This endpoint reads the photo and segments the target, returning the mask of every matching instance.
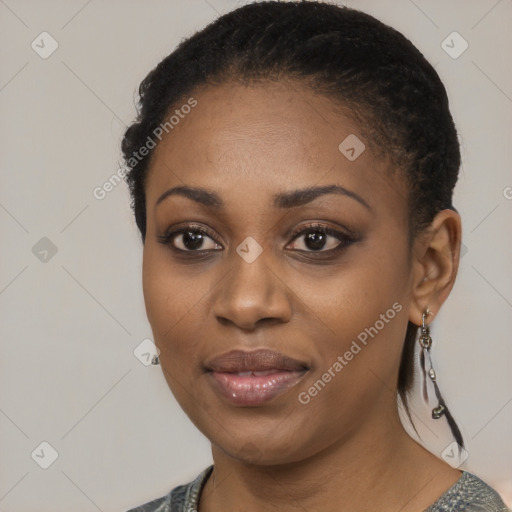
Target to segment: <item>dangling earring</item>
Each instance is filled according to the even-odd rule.
[[[445,415],[453,435],[460,447],[464,446],[462,435],[441,394],[438,386],[436,373],[433,367],[430,352],[432,344],[432,340],[429,327],[426,322],[426,317],[432,313],[427,306],[425,311],[422,315],[422,320],[421,331],[419,339],[419,343],[421,347],[420,360],[423,376],[423,396],[426,402],[428,402],[427,383],[427,373],[434,387],[435,393],[438,401],[438,405],[432,409],[432,419],[438,419]],[[427,357],[429,366],[428,373],[425,366]]]
[[[436,377],[436,373],[433,367],[430,352],[432,344],[432,340],[429,327],[426,323],[426,317],[432,313],[427,306],[425,311],[422,315],[422,320],[421,333],[419,338],[419,342],[422,349],[420,356],[420,360],[423,373],[423,398],[428,402],[427,383],[426,377],[427,373],[425,366],[425,362],[428,356],[429,367],[428,375],[433,383],[437,398],[439,402],[437,407],[432,410],[432,419],[438,419],[446,413],[446,408],[440,394],[437,384]]]
[[[160,356],[156,355],[152,358],[151,363],[153,365],[159,365],[160,363],[159,357]]]

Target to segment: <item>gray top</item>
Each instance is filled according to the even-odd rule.
[[[459,480],[428,508],[423,512],[510,512],[496,492],[479,478],[468,472],[463,472]],[[176,487],[165,496],[135,508],[126,512],[196,512],[201,491],[213,469],[213,465],[207,468],[198,475],[195,480],[187,484]]]

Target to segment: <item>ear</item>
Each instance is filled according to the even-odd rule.
[[[412,276],[413,281],[412,296],[409,313],[409,320],[416,325],[420,325],[422,316],[427,307],[435,316],[448,296],[454,284],[459,264],[461,237],[461,220],[459,214],[452,210],[442,210],[434,218],[429,227],[416,237],[413,247]]]

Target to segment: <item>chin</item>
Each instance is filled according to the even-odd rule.
[[[259,434],[238,436],[231,431],[225,431],[220,435],[210,436],[208,432],[202,432],[211,440],[214,459],[216,450],[243,464],[261,466],[275,466],[295,463],[310,457],[322,450],[323,446],[318,446],[313,439],[296,439],[296,433],[279,431],[279,427],[272,431]]]

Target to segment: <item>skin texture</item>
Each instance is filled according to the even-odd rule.
[[[460,474],[413,441],[401,426],[396,405],[396,385],[401,351],[408,320],[420,325],[422,312],[430,306],[430,323],[449,293],[457,272],[460,241],[460,217],[447,209],[438,214],[430,227],[410,244],[408,234],[407,185],[383,157],[377,157],[369,143],[356,161],[349,161],[337,147],[351,133],[365,141],[357,124],[330,100],[294,83],[264,83],[245,85],[233,82],[193,91],[199,104],[166,136],[155,150],[146,183],[147,229],[143,261],[143,286],[147,313],[160,354],[161,368],[174,395],[192,421],[211,440],[215,469],[201,496],[200,511],[261,510],[333,510],[371,510],[408,511],[423,510],[456,481]],[[233,349],[250,350],[267,347],[307,363],[309,369],[298,384],[270,402],[254,407],[235,406],[217,394],[203,368],[205,361]],[[370,327],[397,302],[402,308],[307,405],[299,402],[298,394],[308,390],[366,328]],[[211,230],[202,247],[213,250],[197,259],[158,241],[167,231],[186,222]],[[306,247],[304,235],[292,236],[314,222],[351,235],[354,240],[328,258]],[[273,206],[273,195],[307,187],[338,185],[360,196],[369,207],[346,195],[329,193],[293,209]],[[178,194],[156,202],[167,189],[185,185],[214,191],[224,202],[224,207],[205,206]],[[248,264],[235,250],[247,236],[254,238],[264,250],[254,262]],[[339,240],[330,235],[323,251],[338,246]],[[176,235],[173,243],[183,250],[183,236]]]

